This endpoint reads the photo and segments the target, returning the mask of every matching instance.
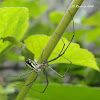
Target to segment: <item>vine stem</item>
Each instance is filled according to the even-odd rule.
[[[55,30],[46,46],[44,50],[42,59],[42,63],[47,60],[55,47],[59,41],[60,39],[55,33],[59,34],[59,36],[62,36],[65,30],[68,26],[72,19],[70,15],[71,12],[72,17],[73,16],[74,16],[77,11],[78,10],[80,5],[81,5],[84,0],[73,0],[71,4],[70,5],[70,6],[67,11],[65,13],[62,19]],[[24,100],[25,97],[30,89],[30,85],[31,86],[33,85],[31,84],[28,86],[23,86],[23,87],[20,92],[16,98],[16,100]],[[35,72],[32,72],[28,78],[25,83],[25,85],[31,82],[33,81],[31,80],[34,80],[36,76]],[[41,63],[41,55],[38,61],[38,63]],[[70,13],[69,14],[68,10],[70,11]]]

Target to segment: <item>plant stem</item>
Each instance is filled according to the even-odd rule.
[[[71,21],[72,19],[70,15],[71,12],[71,15],[74,16],[77,11],[79,8],[80,7],[73,7],[74,5],[77,6],[76,5],[80,6],[84,0],[73,0],[73,1],[70,6],[69,8],[70,13],[67,11],[69,10],[66,11],[62,19],[54,32],[51,37],[47,45],[44,50],[43,55],[43,59],[42,60],[43,62],[47,60],[55,47],[60,39],[55,33],[59,34],[59,36],[62,36],[65,30]],[[31,85],[32,87],[32,84],[28,85],[30,86],[23,86],[22,90],[21,90],[16,99],[17,100],[24,100],[24,99],[30,88]],[[25,84],[27,84],[31,82],[32,82],[32,79],[33,81],[36,75],[34,72],[32,72],[26,81]],[[38,61],[39,64],[41,61],[41,55]]]

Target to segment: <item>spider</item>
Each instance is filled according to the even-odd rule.
[[[59,54],[55,53],[55,54],[59,55],[58,56],[48,61],[43,62],[42,64],[38,63],[35,62],[28,58],[29,59],[25,61],[26,66],[28,66],[31,70],[31,71],[23,75],[17,77],[22,77],[33,72],[33,71],[37,73],[35,74],[37,74],[35,79],[34,80],[33,79],[31,83],[30,81],[30,83],[26,85],[21,85],[24,86],[28,86],[35,81],[38,75],[38,74],[41,70],[42,68],[43,70],[43,72],[46,78],[46,83],[47,83],[43,91],[39,91],[34,89],[30,87],[32,89],[38,92],[43,93],[44,93],[48,86],[48,79],[47,74],[45,70],[46,67],[48,67],[59,76],[62,78],[65,77],[72,63],[70,60],[63,56],[70,45],[75,35],[74,25],[74,21],[72,16],[69,10],[67,11],[69,12],[73,22],[73,35],[69,43],[65,49],[65,44],[63,39],[56,33],[54,34],[57,34],[58,38],[59,36],[63,43],[63,46]],[[60,56],[61,58],[61,56],[65,58],[65,59],[69,61],[70,64],[69,65],[65,73],[63,74],[65,75],[61,75],[57,72],[51,67],[48,65],[48,63],[58,59]],[[42,58],[43,55],[43,51],[41,56]],[[18,83],[17,85],[19,85]]]

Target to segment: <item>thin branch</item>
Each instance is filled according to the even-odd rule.
[[[43,53],[43,59],[42,60],[43,62],[47,60],[55,47],[59,41],[60,39],[55,33],[59,34],[59,36],[62,36],[65,30],[68,26],[72,19],[68,11],[69,10],[72,16],[73,17],[79,8],[77,7],[73,7],[77,5],[80,6],[84,0],[73,0],[73,1],[70,6],[68,10],[67,10],[59,24],[54,32],[51,37],[46,47],[45,48],[44,52]],[[31,88],[29,87],[33,85],[31,83],[30,85],[30,86],[24,86],[23,87],[19,94],[18,95],[16,99],[17,100],[24,100],[24,99],[26,95],[30,89]],[[36,75],[33,71],[28,78],[25,83],[25,85],[28,84],[33,80],[34,80],[34,79]],[[41,56],[38,61],[38,63],[41,63]]]

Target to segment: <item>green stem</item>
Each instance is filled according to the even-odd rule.
[[[74,7],[72,6],[76,5],[80,6],[84,0],[73,0],[73,2],[71,4],[69,8],[70,13],[68,11],[66,11],[66,12],[62,19],[57,27],[55,31],[52,35],[47,45],[44,50],[43,55],[42,62],[43,60],[43,62],[47,60],[55,47],[59,40],[60,39],[55,33],[59,34],[59,36],[62,36],[65,30],[71,21],[72,19],[70,15],[71,12],[71,14],[73,17],[79,8],[78,7]],[[31,83],[30,85],[30,86],[27,86],[23,86],[22,90],[21,90],[16,99],[17,100],[24,100],[24,99],[30,88],[30,87],[31,86],[33,85]],[[34,72],[32,72],[26,81],[25,84],[27,84],[31,82],[32,82],[32,79],[33,81],[36,75]],[[38,61],[39,64],[41,61],[41,56]]]

